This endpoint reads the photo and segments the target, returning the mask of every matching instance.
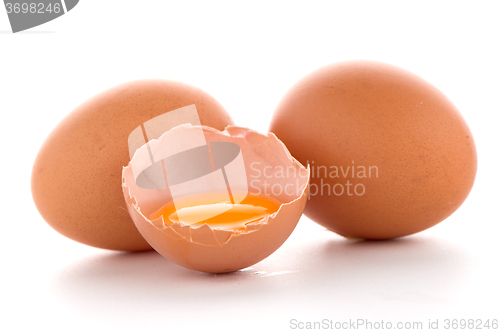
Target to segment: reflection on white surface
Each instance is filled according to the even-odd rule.
[[[468,255],[454,244],[439,238],[416,236],[390,241],[348,241],[304,219],[289,240],[273,255],[259,264],[239,272],[215,275],[196,272],[175,265],[154,252],[132,253],[104,253],[83,259],[68,266],[55,275],[51,287],[60,302],[77,313],[84,313],[87,318],[105,322],[116,322],[127,314],[139,320],[152,323],[170,318],[178,323],[192,318],[194,309],[202,309],[195,314],[200,323],[217,319],[218,325],[237,324],[242,314],[254,313],[271,324],[287,328],[287,320],[296,315],[319,320],[326,316],[354,318],[353,314],[364,317],[391,318],[430,316],[438,310],[451,304],[456,300],[467,278],[471,265]]]

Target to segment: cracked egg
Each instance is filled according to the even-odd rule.
[[[217,273],[236,271],[253,265],[267,257],[279,248],[291,234],[302,214],[307,200],[309,177],[309,170],[292,157],[282,142],[273,133],[261,134],[246,128],[229,126],[222,132],[209,127],[185,124],[173,128],[135,150],[132,159],[122,172],[122,188],[129,213],[138,230],[147,242],[164,257],[184,267],[202,272]]]

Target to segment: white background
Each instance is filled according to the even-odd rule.
[[[1,160],[1,304],[0,331],[35,332],[48,329],[55,332],[126,332],[231,331],[291,331],[290,320],[306,321],[367,319],[375,322],[422,321],[427,328],[428,320],[463,319],[499,319],[499,206],[500,38],[500,3],[496,1],[461,2],[457,1],[302,1],[119,1],[83,0],[67,15],[22,33],[12,34],[5,10],[0,7],[0,98],[2,155]],[[30,172],[35,155],[46,136],[59,121],[84,100],[116,84],[139,78],[163,78],[183,81],[202,88],[220,101],[238,124],[265,132],[276,104],[292,84],[317,67],[345,59],[371,59],[391,63],[410,70],[434,84],[452,100],[465,117],[474,135],[480,161],[475,186],[464,205],[444,222],[422,233],[396,241],[351,243],[303,217],[289,240],[269,258],[242,272],[223,275],[200,274],[175,265],[154,252],[130,254],[94,249],[67,239],[50,228],[38,214],[30,195]]]

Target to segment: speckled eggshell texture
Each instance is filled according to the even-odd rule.
[[[311,164],[310,199],[305,209],[305,215],[320,224],[346,237],[373,239],[385,239],[409,235],[431,227],[447,218],[463,203],[473,186],[477,165],[476,149],[471,132],[464,119],[450,100],[434,86],[416,75],[395,66],[372,61],[352,61],[333,64],[319,69],[302,79],[289,90],[275,111],[269,130],[285,143],[292,155],[305,165]]]
[[[146,121],[166,112],[186,106],[195,104],[202,124],[222,130],[233,121],[221,105],[212,97],[200,89],[178,82],[159,80],[141,80],[123,84],[110,89],[90,99],[78,107],[59,123],[44,142],[36,158],[32,172],[31,186],[33,198],[37,208],[47,223],[60,233],[74,240],[91,246],[114,250],[135,251],[152,249],[135,227],[127,211],[121,188],[121,178],[122,168],[129,163],[128,137],[132,130]]]

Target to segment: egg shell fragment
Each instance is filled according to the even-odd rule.
[[[192,228],[177,222],[166,226],[162,218],[152,221],[146,217],[161,205],[171,200],[170,190],[149,190],[138,187],[135,183],[131,165],[134,161],[124,168],[122,188],[130,215],[141,234],[161,255],[180,265],[193,270],[211,273],[221,273],[239,270],[250,266],[266,258],[280,247],[291,234],[300,218],[307,200],[309,171],[293,158],[283,144],[271,133],[264,135],[242,127],[228,126],[224,132],[202,126],[207,142],[223,141],[237,143],[240,147],[244,158],[248,182],[255,180],[254,187],[266,180],[283,187],[290,184],[299,184],[293,193],[269,194],[283,203],[277,212],[247,226],[245,231],[238,231],[213,229],[206,224],[198,228]],[[263,173],[255,174],[256,164],[251,163],[258,163],[261,168],[268,166],[275,167],[282,166],[294,169],[297,173],[281,178],[274,177],[270,180]],[[181,125],[164,134],[158,141],[158,146],[169,136],[176,136],[181,132],[193,130],[192,125]],[[141,149],[147,149],[144,145]]]

